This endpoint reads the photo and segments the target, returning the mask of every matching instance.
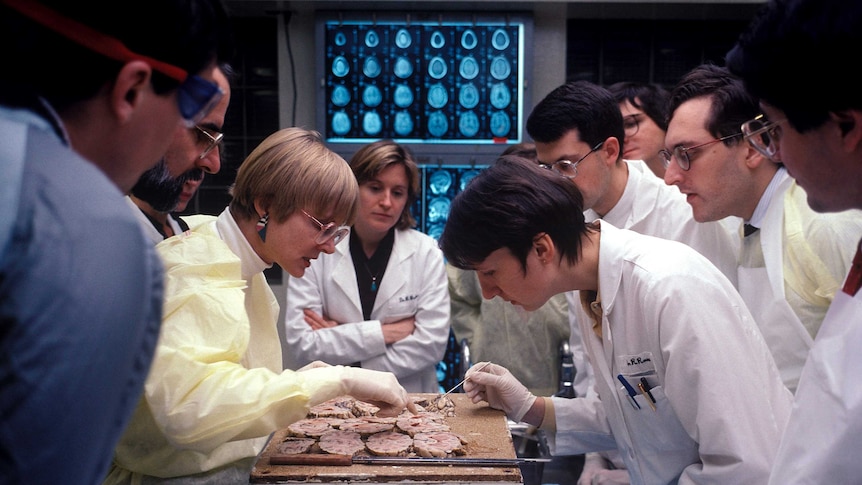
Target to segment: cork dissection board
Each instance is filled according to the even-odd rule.
[[[356,464],[347,466],[272,465],[269,458],[275,453],[275,447],[287,437],[287,429],[277,430],[259,457],[251,473],[250,483],[288,483],[295,482],[318,483],[348,483],[353,482],[366,484],[398,482],[425,483],[443,483],[464,482],[521,483],[523,479],[517,464],[510,467],[478,467],[438,465],[418,466]],[[455,416],[445,418],[451,430],[467,441],[465,456],[458,458],[496,458],[515,459],[516,455],[504,412],[489,408],[486,403],[473,404],[465,394],[449,394],[455,404]],[[415,396],[434,397],[434,394],[416,394]]]

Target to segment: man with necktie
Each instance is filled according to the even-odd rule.
[[[753,315],[769,347],[787,388],[795,392],[801,371],[825,315],[848,269],[862,226],[862,212],[855,210],[820,215],[808,206],[806,193],[788,174],[782,164],[771,160],[757,149],[758,133],[742,135],[742,123],[761,115],[757,99],[747,92],[741,80],[720,66],[705,64],[688,71],[671,91],[666,149],[660,152],[666,164],[665,181],[685,194],[696,221],[705,222],[737,216],[745,222],[740,233],[741,247],[737,281],[739,291]]]
[[[809,205],[818,212],[834,212],[849,209],[862,209],[862,106],[858,78],[840,72],[847,63],[847,53],[862,47],[862,3],[837,0],[773,0],[767,3],[727,56],[727,67],[743,79],[748,91],[759,98],[765,119],[752,120],[742,126],[753,145],[766,155],[782,163],[806,192]],[[862,396],[858,382],[862,358],[862,297],[859,287],[862,282],[862,248],[857,244],[854,262],[824,319],[799,380],[793,411],[782,439],[770,478],[769,484],[820,483],[852,483],[862,477],[862,463],[857,456],[862,440]]]

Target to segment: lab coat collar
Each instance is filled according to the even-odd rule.
[[[622,274],[621,255],[628,238],[620,237],[627,233],[604,220],[600,221],[601,229],[601,234],[599,246],[599,270],[598,274],[599,284],[599,293],[604,316],[607,317],[612,311],[621,282]]]
[[[241,262],[242,277],[247,280],[257,274],[261,273],[272,266],[261,259],[254,250],[240,229],[230,211],[227,207],[218,217],[215,222],[215,229],[218,235],[232,251],[235,254],[240,258]]]
[[[760,199],[754,211],[750,220],[745,222],[757,228],[762,228],[766,215],[772,199],[775,194],[783,184],[784,181],[789,178],[789,175],[784,167],[780,167],[774,175]]]
[[[775,175],[766,190],[755,212],[760,209],[760,204],[766,202],[757,222],[752,225],[761,227],[760,243],[765,265],[773,293],[782,297],[785,297],[784,268],[784,262],[785,242],[787,210],[786,203],[794,203],[785,199],[791,195],[791,190],[802,190],[782,167]]]
[[[618,228],[625,227],[631,227],[646,217],[654,208],[638,202],[658,199],[655,195],[657,189],[654,184],[649,184],[645,178],[645,170],[650,170],[642,160],[624,160],[628,171],[628,178],[623,192],[620,198],[611,210],[602,217],[591,209],[585,212],[587,222],[600,218],[611,223]],[[655,177],[650,172],[649,177]]]
[[[379,307],[384,304],[401,289],[412,275],[405,274],[405,267],[403,262],[414,254],[414,247],[404,242],[408,231],[395,229],[395,239],[388,264],[380,285],[372,312],[373,319]],[[351,259],[349,244],[342,243],[336,246],[336,251],[333,256],[337,255],[339,260],[333,268],[332,277],[333,281],[349,298],[361,315],[361,305],[359,301],[358,289],[356,281],[356,270]]]
[[[337,261],[333,268],[331,276],[332,280],[341,290],[346,295],[356,295],[356,298],[350,297],[350,301],[356,306],[361,315],[361,307],[358,296],[358,288],[356,280],[356,270],[353,265],[350,253],[349,241],[343,241],[335,246],[335,253],[330,256],[321,256],[327,258],[338,257]]]

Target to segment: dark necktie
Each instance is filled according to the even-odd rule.
[[[862,240],[860,244],[855,255],[851,268],[844,285],[843,291],[851,296],[854,296],[862,286]]]
[[[744,224],[744,237],[747,237],[756,232],[760,229],[759,228],[750,224]]]

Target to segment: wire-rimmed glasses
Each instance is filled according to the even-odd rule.
[[[766,157],[774,160],[775,156],[778,151],[778,143],[781,137],[781,130],[780,123],[786,122],[786,119],[770,122],[763,113],[751,120],[747,121],[740,126],[745,139],[753,148]]]
[[[546,169],[555,171],[566,178],[572,179],[576,177],[578,173],[578,165],[590,155],[598,150],[603,144],[603,142],[599,142],[586,154],[575,162],[568,160],[560,160],[550,163],[544,163],[540,162],[539,166]]]
[[[199,159],[203,159],[214,149],[218,147],[224,136],[224,133],[218,132],[214,135],[210,133],[207,129],[199,125],[195,125],[197,132],[197,138],[200,144],[206,143],[206,147],[197,158]]]
[[[638,132],[639,128],[639,122],[638,117],[642,115],[639,114],[632,114],[624,117],[623,120],[624,133],[625,137],[630,137],[634,135]]]
[[[690,147],[685,147],[681,145],[674,147],[672,152],[665,149],[660,150],[659,153],[664,169],[668,169],[672,158],[676,158],[678,166],[684,171],[689,171],[691,164],[691,160],[689,152],[693,150],[702,148],[707,146],[743,135],[743,133],[736,133],[715,139]]]
[[[301,209],[302,213],[319,226],[320,231],[314,240],[318,244],[324,244],[333,238],[333,244],[337,245],[349,232],[349,228],[344,226],[337,226],[333,221],[325,224],[320,221],[316,218],[305,211]]]

